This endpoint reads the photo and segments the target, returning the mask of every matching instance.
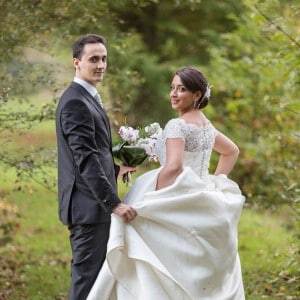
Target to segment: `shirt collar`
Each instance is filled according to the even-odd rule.
[[[75,76],[73,81],[77,83],[87,90],[92,97],[93,97],[98,93],[96,88],[87,82],[77,77],[76,78]]]

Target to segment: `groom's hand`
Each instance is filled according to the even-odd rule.
[[[125,223],[132,221],[137,215],[137,213],[135,209],[130,206],[127,205],[123,203],[121,203],[112,209],[113,213],[120,217]]]

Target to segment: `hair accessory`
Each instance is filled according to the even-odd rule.
[[[209,99],[211,94],[211,89],[212,87],[209,83],[206,88],[206,90],[204,94],[203,99],[205,98]]]

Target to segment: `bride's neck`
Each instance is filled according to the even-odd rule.
[[[201,114],[200,110],[198,109],[193,108],[185,111],[179,111],[179,117],[184,117],[192,115],[197,115]]]

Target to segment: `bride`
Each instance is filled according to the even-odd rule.
[[[201,111],[208,103],[210,95],[210,88],[203,74],[197,69],[185,66],[174,74],[171,85],[170,97],[172,108],[179,112],[179,117],[169,121],[157,141],[157,153],[161,167],[148,172],[137,178],[129,192],[125,195],[124,202],[134,207],[138,215],[131,223],[125,223],[113,214],[106,260],[87,299],[92,300],[196,300],[200,299],[219,300],[245,300],[238,250],[237,227],[244,200],[238,185],[227,177],[235,164],[240,150],[230,139],[214,128],[214,127]],[[209,174],[209,162],[212,150],[217,151],[220,155],[214,175]]]

